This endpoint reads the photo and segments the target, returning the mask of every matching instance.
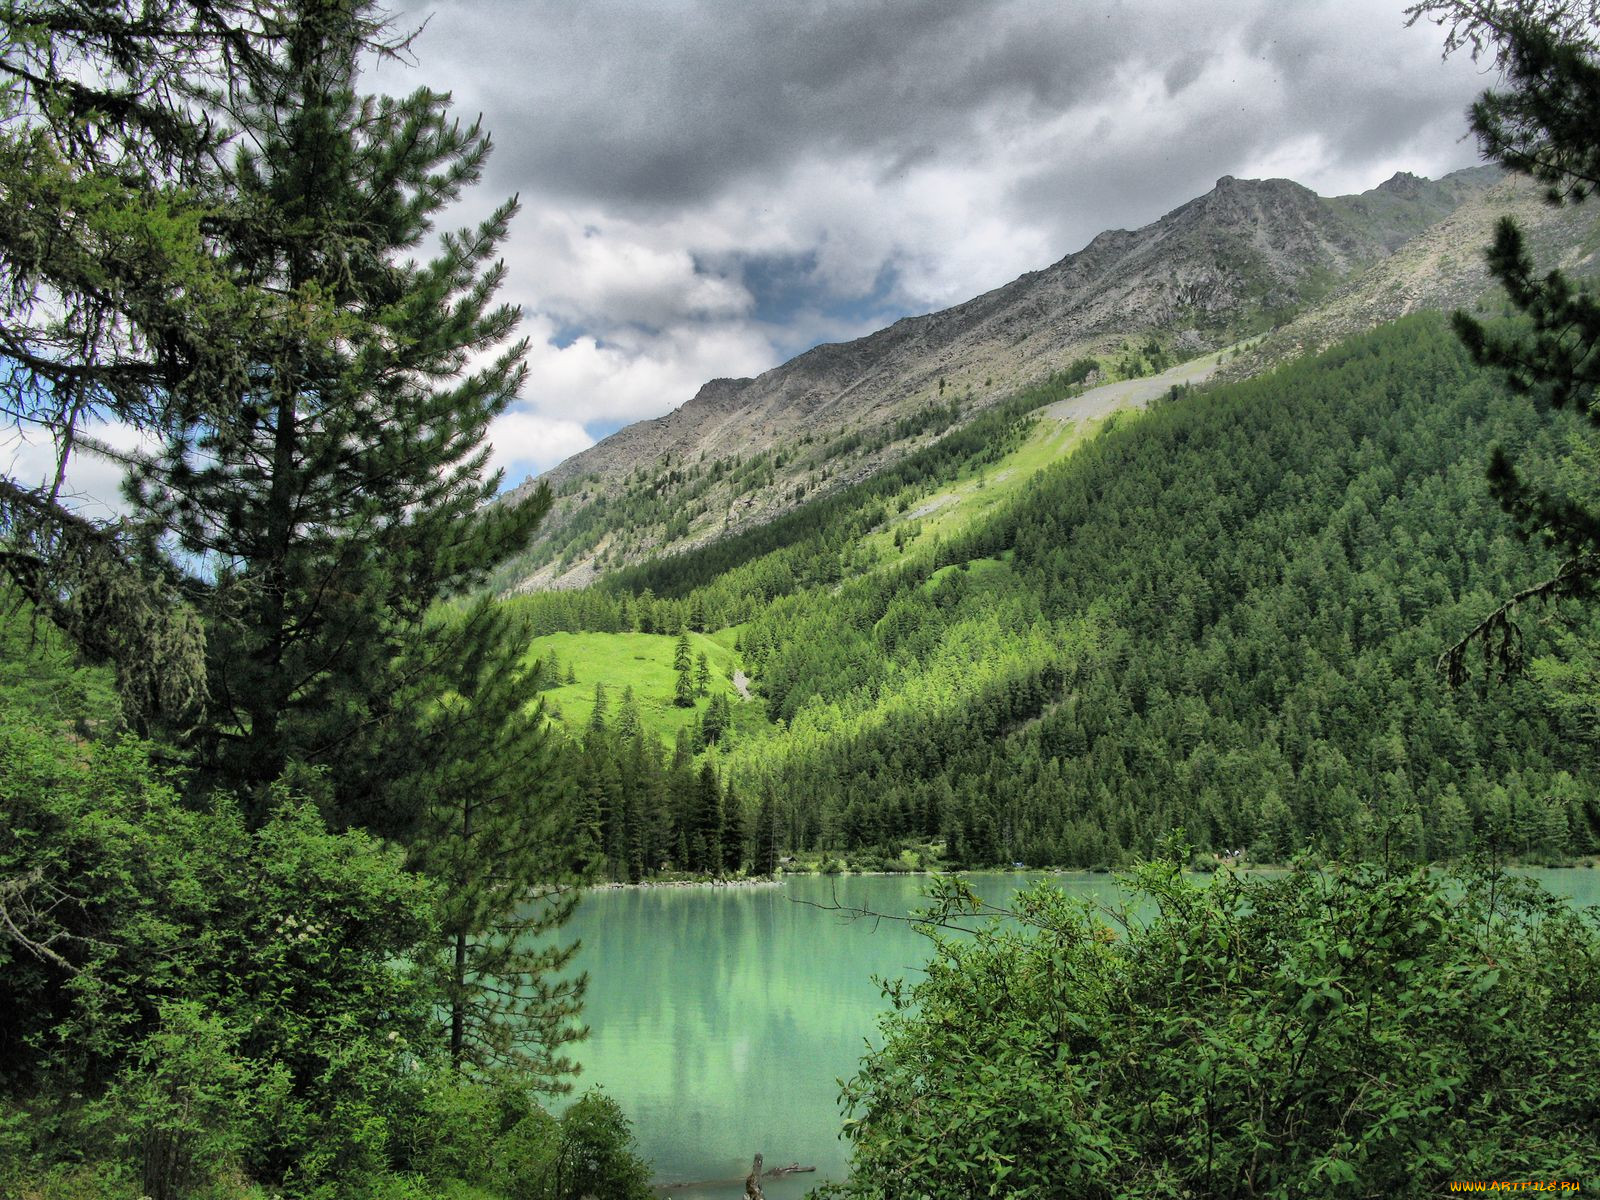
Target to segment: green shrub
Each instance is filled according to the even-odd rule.
[[[1594,1168],[1600,1100],[1600,940],[1593,911],[1578,913],[1527,882],[1487,873],[1451,877],[1360,868],[1250,877],[1223,870],[1207,883],[1185,878],[1174,862],[1134,871],[1132,911],[1152,914],[1108,925],[1089,906],[1043,884],[1017,897],[1016,919],[985,924],[973,938],[938,935],[926,976],[910,988],[889,984],[884,1043],[843,1091],[854,1154],[851,1179],[834,1194],[860,1197],[1154,1197],[1201,1196],[1340,1197],[1438,1194],[1452,1178],[1581,1180]],[[936,917],[972,921],[977,899],[959,881],[936,884]]]
[[[226,798],[204,813],[186,808],[137,742],[78,743],[0,716],[0,883],[18,926],[0,941],[0,1094],[27,1115],[3,1134],[38,1175],[87,1155],[111,1154],[154,1199],[203,1194],[211,1179],[238,1173],[297,1195],[314,1193],[333,1180],[352,1188],[388,1172],[391,1115],[407,1077],[433,1044],[433,1000],[418,972],[402,966],[426,955],[433,921],[433,888],[369,835],[328,833],[314,807],[285,797],[260,829],[249,829]]]

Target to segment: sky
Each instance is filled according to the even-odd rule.
[[[1401,169],[1434,177],[1479,161],[1465,130],[1465,107],[1492,80],[1464,54],[1443,59],[1441,30],[1424,22],[1407,29],[1402,4],[1360,0],[1142,0],[1136,3],[992,0],[431,0],[395,9],[400,24],[418,26],[413,65],[369,71],[367,85],[394,92],[422,85],[450,89],[462,116],[482,115],[497,147],[465,216],[515,193],[522,206],[505,249],[507,297],[522,305],[530,349],[527,387],[493,431],[494,459],[514,485],[623,425],[677,408],[712,377],[756,375],[816,343],[860,336],[906,315],[945,308],[1054,262],[1108,228],[1137,228],[1211,188],[1219,176],[1292,178],[1327,196],[1369,189]]]
[[[483,179],[448,220],[470,223],[513,194],[522,204],[502,253],[509,271],[503,296],[521,306],[530,347],[526,387],[492,429],[493,461],[511,487],[630,422],[660,415],[689,400],[709,378],[753,376],[820,342],[855,338],[907,315],[948,307],[1058,260],[1107,228],[1137,228],[1211,188],[1219,176],[1292,178],[1327,196],[1369,189],[1401,169],[1434,177],[1479,161],[1465,130],[1465,107],[1494,80],[1464,54],[1442,58],[1443,33],[1428,23],[1406,28],[1402,3],[1371,0],[1097,0],[389,0],[397,25],[418,31],[410,63],[370,66],[363,86],[400,95],[422,85],[450,91],[464,120],[480,114],[496,145]],[[72,475],[78,491],[101,491],[87,463]]]

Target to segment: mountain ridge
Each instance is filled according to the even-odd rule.
[[[626,427],[539,477],[561,496],[533,553],[505,583],[517,589],[583,585],[608,566],[636,561],[667,546],[692,546],[783,513],[807,495],[856,481],[939,433],[884,439],[894,426],[943,405],[959,406],[959,423],[1039,380],[1076,367],[1104,380],[1140,374],[1284,325],[1492,190],[1533,190],[1505,179],[1495,167],[1478,167],[1432,181],[1402,171],[1365,193],[1327,199],[1290,180],[1219,179],[1215,187],[1137,230],[1104,230],[1080,250],[956,306],[905,318],[853,341],[818,345],[754,378],[717,378],[674,412]],[[629,488],[648,490],[650,503],[634,504],[629,528],[609,527],[585,510]],[[744,464],[765,455],[764,471],[704,484],[707,463]],[[1253,357],[1246,364],[1271,365],[1268,357]]]

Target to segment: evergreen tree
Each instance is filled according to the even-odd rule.
[[[696,657],[694,675],[695,696],[703,698],[709,694],[710,678],[710,671],[707,657],[704,651],[700,651]]]
[[[726,694],[720,693],[710,699],[700,723],[700,740],[704,746],[723,744],[731,721],[731,713]]]
[[[1505,87],[1486,91],[1471,109],[1470,124],[1486,157],[1543,184],[1550,204],[1583,203],[1600,185],[1600,47],[1594,8],[1533,1],[1481,3],[1466,0],[1427,0],[1408,10],[1412,21],[1426,17],[1447,28],[1447,52],[1468,47],[1475,59],[1487,55],[1501,72]],[[1600,411],[1593,405],[1600,380],[1600,300],[1556,269],[1541,274],[1514,218],[1499,221],[1488,257],[1490,270],[1523,320],[1517,324],[1489,324],[1461,311],[1454,315],[1455,329],[1477,362],[1501,370],[1512,389],[1553,408],[1574,410],[1592,426],[1600,426]],[[1566,557],[1555,574],[1507,598],[1440,659],[1454,683],[1464,679],[1467,649],[1481,640],[1504,674],[1521,666],[1522,636],[1512,616],[1529,599],[1588,594],[1600,572],[1600,508],[1591,501],[1525,480],[1504,448],[1496,446],[1488,466],[1491,491],[1525,534],[1559,548]]]
[[[757,814],[755,833],[755,845],[752,868],[755,873],[770,876],[776,874],[778,863],[779,824],[776,800],[770,792],[763,795]]]
[[[215,95],[225,85],[248,79],[264,84],[280,75],[268,31],[280,6],[275,0],[43,0],[0,5],[0,279],[0,389],[7,417],[30,439],[54,442],[56,462],[48,477],[24,478],[0,469],[0,570],[89,656],[114,666],[128,716],[143,728],[157,713],[177,722],[193,718],[206,690],[201,626],[171,586],[171,573],[135,525],[92,521],[69,510],[63,488],[74,455],[107,451],[84,432],[98,418],[152,432],[166,422],[175,397],[207,394],[241,373],[249,359],[235,333],[256,320],[258,297],[232,286],[225,265],[201,248],[202,230],[221,206],[215,163],[227,154],[233,127],[217,118]]]
[[[680,631],[675,643],[674,654],[674,669],[676,673],[674,704],[680,707],[694,707],[694,688],[691,673],[691,648],[687,631]]]
[[[732,875],[738,873],[744,866],[747,835],[746,816],[743,803],[730,780],[725,790],[722,809],[723,823],[721,846],[721,868]]]
[[[597,745],[603,742],[607,735],[607,698],[604,684],[597,680],[593,695],[593,705],[586,729],[586,741]]]
[[[578,947],[551,941],[551,935],[568,919],[580,896],[567,863],[585,813],[573,813],[569,778],[539,701],[539,666],[507,669],[525,634],[487,598],[477,603],[462,621],[434,627],[416,650],[417,686],[435,700],[417,729],[419,758],[430,767],[410,773],[399,786],[406,800],[425,813],[412,860],[440,883],[440,926],[445,942],[440,970],[449,1026],[449,1054],[458,1069],[517,1066],[553,1092],[568,1089],[561,1077],[574,1069],[559,1049],[584,1034],[575,1023],[587,978],[559,978]]]
[[[619,706],[615,724],[615,732],[619,742],[631,742],[643,729],[642,721],[632,687],[628,685],[624,689],[623,695]]]
[[[415,765],[406,757],[418,713],[401,708],[397,662],[435,599],[480,580],[488,566],[525,543],[550,501],[546,490],[521,505],[486,505],[498,482],[485,476],[487,427],[521,384],[524,342],[506,346],[518,319],[517,309],[492,303],[504,270],[491,260],[516,206],[508,202],[477,227],[442,235],[438,257],[419,265],[405,256],[431,232],[436,215],[479,177],[490,143],[478,125],[462,128],[450,116],[447,96],[421,89],[401,101],[356,94],[358,56],[382,28],[368,0],[291,4],[281,29],[281,73],[246,81],[235,108],[247,138],[221,183],[226,212],[209,224],[207,249],[253,306],[253,325],[213,333],[239,339],[242,368],[203,391],[174,391],[164,405],[162,450],[134,459],[128,493],[141,519],[169,532],[210,577],[191,589],[207,623],[211,713],[194,737],[202,778],[256,797],[294,761],[322,765],[331,774],[333,815],[394,831],[414,814],[392,812],[388,784]],[[465,375],[469,360],[499,346],[500,354]]]
[[[690,869],[713,874],[721,874],[724,830],[723,789],[711,764],[706,763],[701,767],[694,791],[694,807],[690,832],[690,847],[694,860]]]

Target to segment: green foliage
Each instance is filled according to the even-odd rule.
[[[772,797],[785,849],[896,858],[905,844],[942,844],[947,863],[1103,866],[1149,853],[1172,826],[1188,827],[1206,854],[1239,851],[1280,863],[1312,840],[1339,857],[1382,853],[1385,844],[1419,859],[1450,857],[1487,842],[1528,861],[1557,861],[1595,849],[1592,743],[1579,706],[1524,681],[1495,697],[1443,688],[1433,665],[1439,651],[1514,581],[1553,562],[1543,548],[1520,544],[1481,488],[1479,448],[1497,437],[1549,472],[1559,470],[1567,445],[1466,360],[1436,317],[1418,317],[1252,383],[1194,393],[1103,431],[1014,489],[984,517],[920,540],[896,563],[830,576],[851,554],[852,518],[820,523],[809,538],[743,563],[679,600],[594,589],[512,601],[534,621],[609,627],[627,613],[677,621],[686,607],[750,618],[715,640],[735,643],[769,720],[753,722],[756,705],[732,701],[733,739],[707,705],[694,731],[740,794]],[[663,637],[598,633],[547,635],[564,660],[581,654],[586,678],[636,682],[650,723],[668,735],[678,727],[651,713],[641,662],[656,662],[655,694],[670,692]],[[689,861],[681,800],[643,796],[667,834],[646,861]],[[1577,649],[1540,629],[1529,632],[1544,677],[1573,681]],[[557,691],[571,729],[582,719],[581,691]],[[611,773],[625,810],[638,772]],[[686,579],[710,567],[685,555]]]
[[[730,506],[774,485],[776,474],[788,461],[783,453],[767,452],[676,467],[668,457],[657,470],[642,466],[621,484],[620,493],[597,491],[592,476],[570,482],[562,489],[565,510],[580,504],[576,512],[564,513],[558,530],[497,574],[495,583],[507,587],[552,560],[563,569],[603,544],[597,563],[629,557],[643,544],[661,552],[692,532],[725,532]],[[944,432],[961,418],[961,404],[954,400],[911,412],[875,432],[839,430],[798,462],[812,469],[812,487],[840,470],[839,459],[867,461],[890,445]],[[707,552],[726,567],[730,542],[752,540],[768,547],[785,544],[785,536],[765,523],[753,529],[691,553]],[[792,523],[786,515],[778,518],[785,530],[812,525],[814,513]],[[846,488],[845,509],[858,505],[862,493],[858,488]],[[792,498],[797,505],[809,489],[804,481],[794,487]],[[944,453],[927,446],[911,452],[910,458]],[[820,501],[829,512],[840,511],[830,498]],[[809,435],[800,444],[810,446],[816,439]],[[641,568],[648,574],[655,568],[652,563]],[[704,627],[690,622],[697,633]]]
[[[1408,10],[1412,21],[1426,17],[1447,28],[1446,52],[1469,46],[1474,59],[1487,54],[1501,72],[1501,86],[1484,92],[1471,110],[1471,126],[1486,157],[1544,184],[1550,204],[1581,203],[1593,193],[1600,175],[1600,55],[1593,8],[1527,0],[1475,5],[1457,0],[1425,0]],[[1462,311],[1454,314],[1455,329],[1477,363],[1498,369],[1512,389],[1556,410],[1568,410],[1587,425],[1590,442],[1600,418],[1593,403],[1600,375],[1600,300],[1561,271],[1540,272],[1516,222],[1507,216],[1498,223],[1487,257],[1490,273],[1504,288],[1517,319],[1490,323]],[[1600,509],[1578,489],[1552,487],[1519,471],[1506,447],[1494,446],[1489,467],[1490,489],[1524,535],[1560,549],[1564,560],[1546,578],[1511,595],[1448,650],[1444,660],[1453,683],[1465,681],[1467,649],[1481,644],[1491,670],[1503,676],[1523,667],[1523,633],[1512,617],[1529,600],[1589,594],[1600,568]]]
[[[564,1112],[558,1122],[554,1163],[510,1193],[517,1200],[579,1200],[588,1196],[600,1200],[648,1200],[655,1195],[647,1170],[634,1149],[630,1125],[616,1102],[599,1090],[591,1090]]]
[[[162,572],[141,561],[145,540],[137,528],[91,521],[73,513],[61,490],[69,456],[96,448],[87,431],[98,417],[149,430],[159,427],[173,396],[205,391],[246,369],[247,351],[229,332],[249,325],[254,308],[217,258],[200,250],[202,230],[218,210],[213,164],[226,156],[231,127],[216,118],[217,64],[226,63],[240,81],[272,76],[271,40],[261,35],[279,6],[269,0],[178,0],[155,7],[132,0],[49,0],[0,5],[0,340],[0,387],[6,412],[32,440],[53,442],[59,457],[52,478],[0,477],[0,569],[82,648],[113,667],[131,713],[189,717],[204,687],[199,629]]]
[[[555,633],[529,639],[524,657],[543,660],[553,652],[578,676],[574,684],[548,680],[543,696],[547,710],[570,734],[582,737],[593,718],[596,682],[612,706],[603,715],[608,727],[621,719],[619,693],[632,690],[634,715],[649,736],[670,747],[680,729],[692,728],[716,694],[731,692],[731,676],[739,665],[739,655],[728,645],[732,637],[689,634],[693,649],[707,658],[710,697],[698,699],[693,707],[683,708],[674,704],[677,677],[673,665],[675,639],[663,634],[620,633]],[[730,712],[742,735],[755,736],[766,725],[757,703],[747,703],[735,696],[730,698]],[[537,610],[516,598],[502,603],[520,619],[531,623]]]
[[[1600,935],[1593,915],[1576,913],[1535,886],[1489,872],[1450,877],[1369,867],[1324,873],[1300,867],[1276,878],[1219,872],[1209,883],[1193,883],[1167,861],[1134,872],[1132,910],[1112,923],[1045,884],[1017,898],[1014,919],[981,922],[970,939],[936,931],[977,921],[977,900],[954,880],[934,890],[934,959],[914,986],[889,985],[883,1044],[843,1088],[853,1155],[851,1179],[831,1194],[861,1197],[1171,1197],[1182,1196],[1358,1197],[1441,1193],[1452,1178],[1584,1179],[1593,1168],[1593,1128],[1600,1115],[1600,1085],[1587,1067],[1600,1047]]]
[[[263,1132],[252,1119],[259,1119],[249,1091],[240,1086],[248,1068],[239,1058],[238,1037],[218,1018],[207,1016],[201,1003],[188,999],[162,1005],[157,1030],[140,1044],[135,1058],[99,1104],[95,1116],[138,1165],[140,1189],[153,1200],[181,1200],[216,1173],[218,1164],[237,1164]],[[241,1100],[250,1107],[241,1114]]]
[[[1498,437],[1541,462],[1558,458],[1563,447],[1527,410],[1472,368],[1436,317],[1406,321],[1264,379],[1194,395],[1109,429],[1034,479],[1012,504],[906,566],[777,599],[739,631],[746,661],[779,729],[733,747],[727,771],[745,791],[782,796],[791,848],[851,849],[942,840],[954,862],[1093,865],[1149,853],[1172,826],[1188,827],[1203,849],[1281,861],[1312,838],[1345,857],[1381,853],[1385,836],[1418,858],[1436,858],[1519,829],[1501,848],[1535,860],[1584,852],[1596,844],[1583,814],[1594,766],[1575,722],[1552,726],[1545,696],[1526,681],[1493,698],[1445,689],[1433,666],[1440,648],[1516,578],[1551,562],[1544,550],[1519,543],[1482,490],[1477,457],[1485,440]],[[1535,653],[1550,652],[1549,634],[1531,631]]]
[[[459,1066],[516,1066],[548,1091],[566,1090],[561,1077],[574,1069],[559,1049],[584,1034],[576,1023],[586,980],[566,972],[576,948],[549,940],[574,910],[579,894],[567,861],[576,835],[570,801],[571,767],[562,748],[555,746],[539,699],[540,667],[514,668],[526,633],[512,615],[484,599],[456,618],[434,624],[406,672],[431,703],[413,751],[427,766],[406,776],[400,785],[406,804],[424,814],[411,853],[414,865],[440,884],[439,911],[441,993],[448,1016],[451,1060]]]
[[[8,822],[0,837],[0,887],[10,926],[0,946],[0,1011],[5,1013],[6,1090],[48,1110],[51,1098],[95,1097],[96,1109],[82,1136],[128,1147],[153,1195],[181,1194],[195,1169],[233,1165],[259,1178],[301,1188],[374,1169],[385,1160],[388,1112],[410,1063],[428,1048],[432,998],[419,974],[403,964],[424,960],[431,945],[433,889],[366,834],[327,834],[314,808],[284,796],[262,827],[250,832],[231,803],[193,812],[151,768],[140,744],[76,744],[0,717],[0,779]],[[43,1121],[35,1127],[41,1153],[62,1152]]]
[[[493,303],[503,272],[493,260],[514,204],[472,228],[435,235],[434,219],[480,176],[488,137],[452,120],[447,96],[422,90],[400,101],[357,94],[363,60],[404,46],[373,4],[191,0],[161,5],[50,0],[0,6],[0,329],[8,410],[67,454],[90,419],[114,417],[154,434],[160,449],[127,457],[131,519],[109,529],[63,512],[61,482],[0,479],[0,569],[87,654],[109,661],[133,726],[167,742],[98,741],[119,723],[102,705],[104,680],[70,671],[58,646],[25,644],[11,609],[0,643],[0,1192],[124,1196],[423,1196],[505,1185],[463,1165],[511,1128],[541,1116],[528,1093],[556,1082],[582,981],[556,981],[572,949],[527,950],[517,938],[550,930],[569,909],[567,776],[546,748],[535,673],[516,669],[526,635],[485,604],[431,623],[439,603],[527,540],[550,498],[493,506],[484,434],[522,379],[515,309]],[[443,1120],[432,1160],[412,1164],[421,1094],[437,1086],[498,1118],[489,1142],[465,1116]],[[520,1064],[493,1097],[452,1082],[451,1067],[516,1052]],[[447,1037],[439,1014],[464,1013],[471,1036]],[[410,838],[407,854],[370,831]]]
[[[404,1115],[409,1148],[405,1162],[413,1179],[462,1181],[509,1200],[577,1200],[588,1195],[600,1200],[647,1200],[654,1195],[647,1165],[638,1157],[629,1122],[615,1102],[596,1089],[584,1093],[557,1118],[535,1105],[512,1079],[494,1076],[471,1085],[458,1079],[428,1078],[413,1091],[414,1105]],[[424,1187],[419,1195],[438,1194]]]
[[[40,726],[71,726],[85,733],[95,725],[113,719],[119,709],[110,671],[81,669],[76,653],[63,635],[15,592],[0,589],[0,695],[16,717],[26,716]]]
[[[476,227],[443,234],[431,261],[411,261],[414,248],[481,172],[490,145],[482,129],[455,121],[446,95],[422,90],[400,100],[358,94],[359,67],[383,20],[372,3],[291,6],[275,41],[272,76],[242,80],[232,109],[246,135],[232,164],[213,178],[231,217],[208,228],[200,248],[226,266],[230,283],[252,297],[252,323],[215,332],[236,341],[248,367],[202,393],[173,396],[163,412],[161,450],[135,457],[127,491],[140,520],[173,536],[198,569],[188,591],[207,621],[211,710],[191,738],[207,781],[236,790],[260,814],[266,788],[294,761],[326,767],[334,819],[403,834],[413,813],[399,811],[386,785],[413,765],[415,707],[399,704],[405,679],[396,666],[433,603],[480,580],[489,565],[525,544],[550,501],[542,490],[520,505],[487,505],[497,486],[485,473],[487,425],[516,395],[524,343],[510,342],[519,313],[493,301],[504,272],[493,258],[516,206],[505,203]]]
[[[764,602],[816,582],[837,582],[839,552],[849,541],[875,528],[885,517],[883,504],[900,492],[943,480],[960,469],[997,461],[1021,442],[1028,429],[1026,413],[1077,391],[1076,383],[1054,382],[1026,391],[856,484],[771,521],[687,552],[612,573],[603,583],[601,592],[679,598],[700,587],[709,624],[732,624],[744,620]]]
[[[691,649],[687,630],[682,630],[674,646],[674,663],[675,679],[674,704],[682,708],[694,707],[695,700],[695,691],[691,671]]]
[[[8,710],[0,721],[0,905],[7,923],[0,950],[0,1193],[128,1197],[246,1196],[252,1179],[286,1196],[433,1196],[457,1182],[496,1196],[637,1195],[648,1175],[612,1102],[582,1099],[558,1122],[534,1104],[525,1070],[458,1076],[435,1013],[455,995],[434,985],[435,917],[458,909],[432,880],[406,871],[397,856],[364,833],[326,833],[314,806],[286,800],[253,832],[227,802],[201,813],[185,807],[136,743],[88,744],[29,727]],[[504,962],[475,956],[474,978],[507,978]],[[548,1010],[550,997],[526,990],[518,1001]],[[542,1051],[561,1042],[534,1022]],[[535,987],[551,966],[540,961]]]

